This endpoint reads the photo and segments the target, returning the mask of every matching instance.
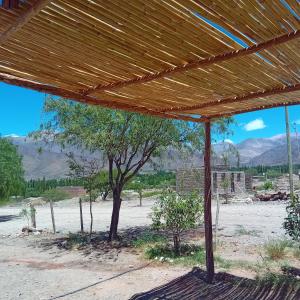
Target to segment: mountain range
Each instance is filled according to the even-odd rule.
[[[27,137],[10,136],[9,138],[17,147],[20,154],[23,158],[23,163],[26,179],[35,179],[44,177],[48,179],[66,177],[69,171],[67,162],[66,153],[73,152],[76,157],[82,155],[82,150],[71,147],[62,148],[56,144],[49,145],[42,141],[37,141]],[[230,163],[234,166],[237,162],[237,154],[228,149],[237,149],[240,159],[240,165],[246,166],[265,165],[281,165],[287,163],[287,154],[286,138],[284,134],[267,138],[258,138],[248,139],[236,144],[231,144],[229,141],[213,144],[213,155],[215,164],[222,164],[222,157],[227,153]],[[169,148],[162,153],[160,157],[152,159],[151,163],[148,163],[144,166],[143,171],[150,171],[154,169],[171,170],[175,170],[179,168],[186,168],[195,167],[203,165],[203,158],[201,153],[196,151],[192,154],[188,153],[183,153],[173,148]],[[291,135],[292,147],[293,163],[300,163],[300,142],[297,136]],[[92,154],[86,154],[96,157],[103,161],[103,157],[100,152]]]

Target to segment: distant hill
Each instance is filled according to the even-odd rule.
[[[13,136],[9,139],[17,146],[19,154],[23,156],[23,164],[26,179],[36,179],[44,177],[48,179],[58,178],[62,178],[67,176],[69,172],[66,155],[66,153],[73,152],[75,156],[80,157],[83,150],[68,146],[64,149],[61,149],[60,145],[54,144],[49,145],[42,141],[37,141],[27,137],[21,137]],[[168,149],[162,153],[160,157],[155,158],[144,166],[143,171],[151,171],[155,169],[164,170],[175,170],[178,168],[182,168],[194,166],[200,166],[202,163],[202,154],[196,151],[193,155],[182,153],[174,149]],[[86,155],[98,158],[102,165],[103,159],[103,155],[100,153],[95,153]]]
[[[63,150],[57,144],[48,145],[41,141],[36,141],[27,137],[22,137],[12,136],[10,138],[13,143],[18,146],[18,151],[23,157],[23,162],[26,179],[33,179],[45,177],[49,179],[66,177],[69,172],[65,154],[71,151],[75,153],[78,157],[82,151],[73,147],[67,147]],[[279,135],[269,138],[262,138],[248,139],[238,144],[234,145],[239,152],[241,165],[247,166],[264,165],[279,165],[287,163],[287,151],[285,135]],[[175,170],[179,168],[183,168],[198,167],[203,165],[203,157],[201,153],[197,152],[191,155],[190,153],[182,153],[175,149],[169,148],[161,154],[160,158],[155,158],[152,162],[145,165],[142,171],[150,171],[155,169],[170,170]],[[214,155],[214,164],[222,164],[221,155],[231,145],[227,141],[213,145]],[[292,150],[294,163],[300,163],[299,145],[296,137],[292,135]],[[236,165],[236,156],[232,155],[230,161],[232,165]],[[96,153],[92,155],[99,158],[100,161],[104,161],[101,153]]]

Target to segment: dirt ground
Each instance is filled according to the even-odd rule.
[[[124,248],[105,256],[97,254],[85,254],[80,251],[68,251],[54,247],[41,247],[41,241],[52,239],[53,235],[49,233],[40,235],[20,236],[21,228],[26,224],[25,220],[17,217],[21,207],[1,207],[0,212],[0,299],[127,299],[134,294],[145,291],[169,281],[189,271],[190,268],[157,263],[150,263],[144,259],[140,253]],[[283,236],[282,223],[285,213],[285,203],[261,203],[221,205],[218,236],[219,244],[217,253],[226,259],[255,261],[259,259],[259,250],[265,241]],[[152,222],[149,216],[154,200],[145,200],[143,207],[138,207],[138,200],[123,201],[120,218],[120,229],[148,225]],[[79,230],[79,209],[76,200],[68,200],[54,204],[57,230],[61,232],[57,236],[70,232],[75,232]],[[94,203],[94,227],[96,231],[104,231],[108,229],[111,211],[111,201]],[[51,223],[50,210],[48,206],[37,206],[37,226],[41,229],[51,230]],[[86,202],[84,209],[85,228],[88,228],[89,218],[88,206]],[[239,233],[241,228],[255,234],[244,235]],[[216,213],[213,206],[213,215]]]

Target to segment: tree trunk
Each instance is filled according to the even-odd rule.
[[[93,220],[92,205],[92,197],[90,192],[90,200],[89,198],[90,202],[89,200],[90,204],[90,242],[91,240],[93,225]]]
[[[34,228],[36,228],[36,211],[33,205],[31,204],[30,203],[30,208],[31,222],[31,226]]]
[[[142,205],[142,195],[140,193],[139,198],[139,204],[141,208]]]
[[[178,234],[174,234],[173,236],[174,246],[174,250],[176,255],[179,256],[180,256],[181,253],[180,248],[180,238]]]
[[[117,239],[117,234],[119,219],[119,215],[121,204],[121,189],[118,187],[113,190],[113,207],[111,220],[109,236],[109,240],[111,241]]]
[[[80,218],[81,232],[82,234],[84,231],[83,221],[82,206],[82,200],[83,199],[79,198],[79,202],[80,214]]]

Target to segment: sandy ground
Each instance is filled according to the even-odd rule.
[[[79,251],[72,251],[60,250],[55,247],[47,249],[40,247],[40,240],[46,236],[39,236],[19,237],[20,231],[26,222],[22,219],[16,217],[20,211],[20,207],[5,207],[0,209],[0,299],[127,299],[134,294],[147,290],[171,280],[190,270],[183,267],[158,264],[149,264],[139,255],[126,250],[120,250],[115,258],[103,260],[99,257],[88,255],[84,255]],[[256,249],[268,239],[276,238],[283,235],[282,222],[285,215],[285,203],[255,203],[253,204],[239,204],[221,205],[219,227],[219,240],[231,247],[220,246],[222,257],[233,259],[244,259],[255,260],[258,255]],[[137,201],[124,201],[121,211],[120,222],[120,228],[129,228],[135,226],[147,225],[151,223],[149,215],[154,200],[144,200],[144,207],[137,206]],[[79,209],[74,201],[55,203],[55,215],[57,228],[61,233],[74,232],[79,229]],[[94,204],[94,218],[95,230],[107,230],[109,225],[111,210],[111,201]],[[48,206],[38,206],[37,211],[37,222],[38,228],[51,230],[50,210]],[[238,235],[237,230],[242,227],[247,230],[254,230],[256,235]],[[84,204],[84,216],[86,229],[88,227],[88,204]],[[213,215],[216,210],[213,206]]]

